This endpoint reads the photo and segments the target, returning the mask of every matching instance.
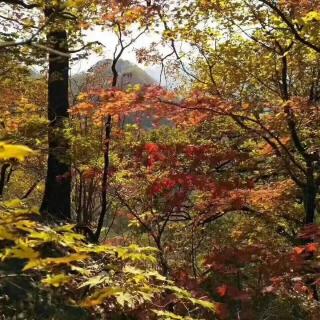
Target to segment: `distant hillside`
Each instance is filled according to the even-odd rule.
[[[112,59],[105,59],[100,61],[90,68],[85,72],[74,75],[71,79],[70,92],[71,90],[71,99],[73,100],[80,92],[85,91],[89,89],[102,88],[109,88],[111,83],[113,75],[111,69]],[[139,84],[144,85],[148,85],[155,84],[155,80],[150,76],[143,70],[136,65],[126,60],[119,60],[116,67],[118,74],[118,87],[124,89],[131,85]]]

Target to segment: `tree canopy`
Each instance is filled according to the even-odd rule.
[[[202,320],[289,320],[318,320],[320,312],[319,289],[320,229],[319,223],[320,197],[320,63],[320,1],[298,0],[93,0],[0,0],[0,319],[23,319]],[[129,51],[133,51],[140,68],[157,67],[159,78],[153,80],[132,63],[126,63]],[[87,62],[95,53],[103,60],[81,74],[74,74],[74,64]],[[90,35],[95,32],[102,38],[91,42]]]

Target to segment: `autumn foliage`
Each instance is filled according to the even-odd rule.
[[[320,99],[320,2],[301,0],[282,1],[260,0],[202,0],[160,1],[156,0],[100,1],[73,0],[64,1],[2,0],[0,4],[0,210],[0,319],[62,319],[209,320],[318,319],[320,311],[320,229],[319,225],[320,157],[319,105]],[[129,50],[133,50],[140,65],[157,67],[159,78],[149,85],[123,82],[123,77],[133,80],[131,71],[125,72],[118,66]],[[94,53],[113,56],[97,69],[73,75],[74,65]],[[94,32],[101,33],[101,41],[87,41]],[[102,42],[110,36],[117,40],[113,49],[111,39],[104,48]]]

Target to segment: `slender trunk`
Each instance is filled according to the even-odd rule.
[[[35,189],[41,180],[37,180],[37,181],[32,184],[32,185],[20,199],[23,200],[29,197],[30,195]]]
[[[159,249],[159,259],[161,270],[161,274],[165,276],[168,276],[170,271],[170,269],[165,256],[164,253],[163,246],[162,248],[161,240],[160,238],[156,238],[155,240],[154,238],[158,251]]]
[[[4,188],[6,184],[6,174],[7,170],[10,166],[10,164],[6,163],[4,163],[1,168],[0,175],[0,197],[2,197],[3,196]]]
[[[70,197],[71,191],[71,166],[68,157],[70,147],[67,140],[63,134],[64,123],[68,118],[68,110],[69,106],[68,99],[68,83],[69,61],[68,56],[64,56],[50,52],[49,57],[48,99],[48,118],[49,122],[48,143],[49,147],[48,154],[47,173],[44,196],[40,210],[58,219],[71,219],[71,201]],[[67,32],[63,30],[49,32],[48,37],[48,41],[52,48],[60,52],[68,52],[68,43]]]
[[[78,200],[77,217],[77,222],[80,223],[83,221],[82,216],[83,218],[82,209],[82,204],[83,188],[83,184],[84,182],[82,177],[82,173],[83,172],[79,171],[79,183],[78,196]]]
[[[112,119],[111,115],[108,115],[105,127],[105,137],[104,158],[104,165],[102,181],[102,185],[101,198],[102,196],[101,210],[98,223],[97,229],[95,233],[95,240],[98,241],[100,236],[104,221],[107,212],[108,206],[107,196],[108,188],[108,183],[109,161],[110,142],[111,134],[111,127]]]
[[[105,137],[103,146],[104,158],[104,163],[101,192],[101,209],[97,227],[96,232],[95,230],[94,240],[98,242],[104,222],[105,217],[107,213],[108,207],[107,195],[108,191],[108,178],[110,157],[109,156],[110,148],[110,144],[112,124],[112,116],[109,114],[106,121],[105,128]],[[116,65],[119,58],[113,60],[111,68],[113,74],[112,83],[112,88],[116,87],[118,77],[118,73],[116,69]]]
[[[113,88],[116,87],[118,78],[118,73],[116,69],[116,64],[117,66],[118,59],[114,59],[112,63],[111,69],[113,74],[112,83],[113,84],[111,84]]]
[[[12,174],[14,170],[13,164],[12,166],[11,164],[9,171],[7,175],[6,182],[6,184],[8,184],[11,178]]]

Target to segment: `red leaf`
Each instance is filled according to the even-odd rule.
[[[145,145],[145,149],[149,154],[150,152],[150,154],[159,152],[160,149],[158,145],[154,143],[148,143]]]
[[[316,252],[318,248],[318,244],[316,243],[311,243],[307,245],[305,249],[306,251],[307,252],[312,253]]]
[[[224,285],[218,287],[216,290],[219,295],[219,296],[223,297],[227,294],[228,288],[228,286],[224,284]]]
[[[215,305],[216,309],[216,313],[221,320],[229,319],[229,315],[230,315],[226,305],[221,303],[216,303]]]

